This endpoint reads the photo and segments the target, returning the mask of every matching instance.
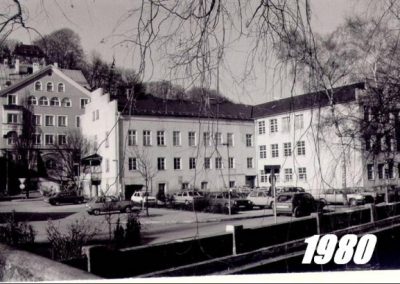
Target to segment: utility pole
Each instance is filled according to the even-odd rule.
[[[228,163],[228,200],[229,204],[228,209],[229,215],[231,215],[231,194],[230,177],[230,163],[229,146],[229,141],[228,143],[224,143],[221,145],[227,146]]]
[[[264,167],[264,171],[266,174],[270,174],[269,179],[270,184],[271,182],[271,187],[274,200],[273,204],[274,220],[276,225],[277,221],[276,204],[276,174],[279,174],[280,170],[280,165],[265,165]]]

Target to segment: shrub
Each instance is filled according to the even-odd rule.
[[[21,247],[33,244],[35,239],[36,232],[34,230],[32,226],[24,222],[20,222],[16,221],[15,216],[15,211],[11,211],[13,212],[8,216],[6,220],[5,225],[0,227],[0,242],[13,246],[17,247]]]
[[[134,214],[129,214],[127,218],[126,228],[123,228],[123,227],[120,222],[120,219],[118,218],[114,232],[114,241],[116,246],[119,247],[125,246],[136,245],[140,244],[141,236],[140,234],[141,230],[141,225],[138,216]]]
[[[65,233],[62,233],[60,229],[54,225],[54,224],[50,219],[46,230],[49,242],[51,247],[52,257],[54,260],[63,261],[74,259],[82,257],[82,247],[88,244],[99,232],[98,228],[93,228],[89,222],[84,218],[80,220],[76,220],[72,223],[67,226]]]

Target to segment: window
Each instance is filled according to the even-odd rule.
[[[367,167],[367,174],[368,180],[374,180],[375,176],[374,178],[374,165],[372,164],[368,164]]]
[[[204,145],[206,146],[210,146],[211,143],[210,142],[211,138],[210,140],[210,134],[209,132],[205,132],[203,133],[203,137]]]
[[[80,107],[81,109],[85,109],[85,106],[89,103],[89,99],[85,99],[87,98],[83,99],[80,99]]]
[[[371,137],[365,137],[365,147],[366,151],[369,151],[373,148],[372,141]]]
[[[28,99],[28,105],[37,105],[37,101],[36,97],[32,96],[31,95]]]
[[[54,143],[54,135],[50,134],[45,134],[45,145],[53,145]]]
[[[227,133],[227,145],[230,146],[234,146],[234,134],[232,133]]]
[[[174,170],[180,170],[181,168],[181,158],[177,157],[179,158],[174,158]]]
[[[221,157],[217,157],[216,159],[215,157],[215,168],[218,169],[222,169],[223,167],[222,163],[222,159]]]
[[[278,128],[277,119],[270,119],[270,133],[274,133],[278,132]]]
[[[384,164],[378,164],[378,177],[379,179],[383,179],[384,177]]]
[[[253,135],[251,134],[246,134],[246,146],[248,147],[252,147],[253,145]]]
[[[52,92],[53,90],[53,83],[52,82],[48,82],[46,85],[46,91],[48,92]]]
[[[267,182],[268,181],[267,176],[267,175],[264,170],[261,170],[260,173],[260,182],[263,183]]]
[[[16,105],[17,103],[17,96],[13,94],[9,94],[8,97],[8,105]]]
[[[220,132],[216,132],[215,135],[215,145],[222,145],[222,134]]]
[[[105,172],[108,173],[110,169],[110,166],[109,159],[106,159],[105,162]]]
[[[98,108],[95,112],[96,116],[96,120],[99,120],[99,112]]]
[[[71,107],[72,105],[71,100],[68,98],[63,98],[62,101],[62,106],[65,107]]]
[[[45,118],[45,126],[54,126],[54,116],[50,115],[46,115]]]
[[[253,167],[253,158],[252,157],[248,157],[247,160],[247,167],[248,169],[252,169]]]
[[[287,157],[291,156],[292,155],[291,144],[289,141],[288,143],[284,143],[284,156]]]
[[[137,164],[137,158],[130,157],[128,160],[128,169],[129,171],[133,171],[138,169]]]
[[[12,132],[11,134],[8,134],[8,139],[7,141],[8,145],[14,145],[16,142],[17,136],[16,132]]]
[[[279,151],[278,144],[272,144],[271,147],[271,156],[272,158],[276,158],[279,157]]]
[[[306,168],[304,167],[299,167],[298,170],[299,176],[299,180],[307,181],[305,180],[307,180]]]
[[[305,141],[298,141],[297,144],[297,154],[300,155],[305,155]]]
[[[46,168],[49,169],[55,169],[57,168],[57,164],[56,160],[52,159],[48,159],[46,162]]]
[[[38,126],[42,124],[41,118],[43,117],[40,115],[34,115],[34,125]]]
[[[288,115],[287,117],[283,117],[282,120],[282,131],[285,132],[289,132],[290,130],[290,118]]]
[[[42,144],[41,137],[42,137],[41,134],[33,134],[33,140],[35,145],[40,145]]]
[[[137,143],[136,130],[128,130],[128,146],[135,146]]]
[[[49,104],[49,102],[47,98],[43,96],[44,97],[40,97],[39,100],[39,106],[48,106]]]
[[[157,158],[157,166],[158,170],[165,170],[165,158],[161,157],[159,158]]]
[[[265,134],[266,130],[265,132],[266,128],[265,130],[265,121],[259,121],[258,123],[258,127],[259,133],[260,135]]]
[[[298,114],[296,115],[295,116],[295,129],[300,129],[304,128],[304,125],[303,114]]]
[[[165,132],[163,131],[157,131],[157,145],[160,146],[165,146]]]
[[[181,135],[180,131],[173,131],[173,146],[181,146]]]
[[[67,116],[58,116],[58,126],[61,127],[66,127],[68,123],[67,122]]]
[[[143,133],[143,145],[146,146],[151,146],[151,131],[148,130],[144,130]]]
[[[234,158],[233,157],[229,157],[228,160],[228,168],[233,169],[235,167],[234,162]]]
[[[229,188],[234,188],[236,186],[236,182],[234,181],[229,181]]]
[[[8,113],[7,116],[7,123],[11,124],[15,124],[18,123],[18,114],[12,113]]]
[[[190,158],[189,159],[189,169],[195,169],[196,167],[196,158],[192,157]]]
[[[192,131],[188,133],[188,145],[191,146],[196,146],[196,132],[192,132]]]
[[[394,172],[393,170],[394,166],[392,161],[390,162],[388,162],[385,168],[385,178],[388,179],[393,179],[394,177]]]
[[[59,145],[63,145],[67,144],[67,140],[66,135],[62,134],[59,134],[58,137],[58,143]]]
[[[65,92],[65,85],[63,83],[59,83],[57,87],[57,91],[60,92]]]
[[[266,145],[260,145],[259,147],[260,159],[264,159],[268,156],[267,155]]]
[[[201,190],[205,190],[204,191],[208,189],[208,182],[204,181],[202,182],[201,183]]]
[[[108,148],[109,146],[109,134],[110,134],[107,130],[105,133],[105,148]]]
[[[55,97],[51,98],[50,102],[50,106],[60,106],[60,102],[59,98]]]
[[[366,121],[370,121],[371,109],[370,107],[366,106],[364,106],[364,120]]]
[[[204,158],[204,168],[206,169],[210,169],[211,167],[211,159],[209,157],[205,157],[207,158]]]
[[[285,169],[284,170],[284,178],[285,182],[292,182],[293,178],[293,173],[292,169],[287,168]]]
[[[76,127],[78,127],[79,129],[80,125],[80,118],[78,115],[76,118]]]
[[[34,87],[35,85],[35,91],[41,91],[42,89],[42,85],[40,81],[36,81]]]

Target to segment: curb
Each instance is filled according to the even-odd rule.
[[[149,220],[146,221],[142,219],[141,222],[143,224],[184,224],[205,223],[217,222],[228,221],[232,221],[248,219],[253,219],[265,217],[269,217],[274,216],[271,214],[265,214],[261,215],[241,216],[229,218],[213,218],[202,220],[198,220],[198,221],[190,219],[190,220],[171,221],[167,221]]]

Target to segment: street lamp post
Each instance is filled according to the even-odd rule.
[[[228,163],[228,204],[229,202],[228,210],[228,214],[231,215],[231,195],[230,178],[230,163],[229,146],[230,146],[229,141],[228,143],[224,143],[221,145],[227,146]]]

